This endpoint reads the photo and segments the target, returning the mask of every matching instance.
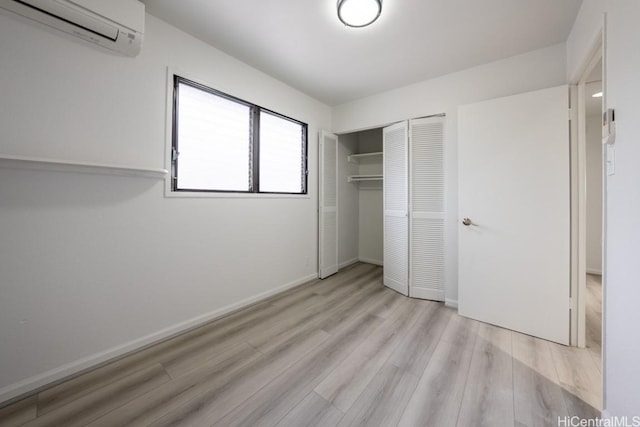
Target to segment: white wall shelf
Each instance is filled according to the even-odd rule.
[[[42,170],[106,175],[136,176],[139,177],[163,179],[169,172],[165,169],[160,169],[101,164],[86,162],[79,162],[63,160],[32,157],[5,155],[0,155],[0,167],[10,168]]]
[[[360,159],[373,158],[378,157],[382,158],[383,153],[381,152],[374,152],[370,153],[354,154],[348,156],[347,159],[349,163],[359,163]]]
[[[383,175],[381,174],[372,174],[368,175],[356,175],[348,176],[348,182],[353,182],[372,181],[379,181],[383,180]]]
[[[348,182],[383,181],[382,168],[383,152],[369,152],[367,153],[360,153],[347,156],[347,161],[356,165],[353,171],[353,175],[348,176]]]

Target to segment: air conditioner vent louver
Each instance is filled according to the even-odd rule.
[[[140,51],[144,33],[144,5],[136,0],[112,0],[108,1],[92,0],[0,0],[0,11],[9,11],[28,19],[68,33],[111,50],[130,56],[136,56]]]

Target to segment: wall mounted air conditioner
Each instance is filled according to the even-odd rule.
[[[37,22],[73,35],[111,50],[130,56],[136,56],[140,51],[144,33],[145,5],[136,0],[0,0],[0,12],[6,10]]]

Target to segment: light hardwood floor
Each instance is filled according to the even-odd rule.
[[[315,281],[70,380],[0,409],[0,426],[166,426],[426,426],[556,426],[558,417],[575,415],[589,419],[599,414],[600,374],[592,349],[569,348],[461,317],[439,303],[406,298],[382,286],[380,266],[356,264],[327,279]]]
[[[587,281],[586,316],[586,345],[599,369],[601,369],[601,354],[602,350],[601,346],[602,336],[602,291],[601,276],[597,275],[587,274]]]

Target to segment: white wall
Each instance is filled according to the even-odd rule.
[[[633,0],[604,1],[600,0],[584,0],[567,43],[567,74],[573,79],[579,75],[589,52],[602,27],[602,13],[606,11],[606,51],[604,60],[606,71],[604,84],[606,108],[616,108],[617,136],[615,144],[615,175],[606,177],[605,196],[605,258],[603,282],[604,338],[603,346],[604,406],[606,415],[640,416],[640,406],[638,398],[638,386],[640,382],[640,367],[637,360],[640,350],[640,333],[637,326],[640,322],[640,288],[638,284],[638,255],[640,251],[640,198],[637,193],[640,180],[640,120],[640,86],[637,81],[640,74],[640,56],[636,53],[640,42],[637,19],[640,15],[640,2]]]
[[[359,256],[362,261],[383,265],[383,197],[381,181],[359,183]],[[359,141],[359,153],[382,152],[382,129],[378,128],[357,133]],[[360,174],[375,174],[382,173],[381,158],[377,157],[363,160],[360,169]]]
[[[383,203],[382,192],[380,189],[364,188],[360,190],[359,198],[360,214],[359,228],[360,232],[359,237],[359,258],[363,261],[379,265],[383,265],[383,231],[382,208]]]
[[[586,126],[586,195],[586,231],[587,235],[586,244],[586,265],[587,273],[596,274],[602,274],[602,170],[601,115],[592,115],[587,117]]]
[[[126,58],[106,53],[72,38],[0,14],[0,155],[27,155],[158,168],[165,167],[165,125],[166,67],[171,65],[207,81],[216,88],[309,124],[309,197],[278,198],[165,198],[163,180],[0,168],[0,397],[1,401],[217,315],[228,308],[317,276],[317,130],[331,128],[330,108],[148,15],[143,50],[138,58]]]
[[[339,136],[338,153],[338,178],[339,208],[339,224],[338,233],[339,235],[338,260],[340,267],[348,265],[358,261],[359,219],[359,211],[358,188],[357,184],[348,182],[348,176],[357,173],[357,164],[347,162],[347,156],[358,152],[358,141],[357,134],[346,134]]]
[[[412,118],[442,113],[446,113],[445,149],[447,197],[446,204],[447,214],[446,229],[448,244],[446,250],[446,302],[452,305],[457,304],[457,152],[457,107],[464,104],[565,84],[566,68],[565,44],[558,45],[429,80],[393,90],[335,107],[333,111],[333,131],[338,132],[346,132],[376,127]]]

